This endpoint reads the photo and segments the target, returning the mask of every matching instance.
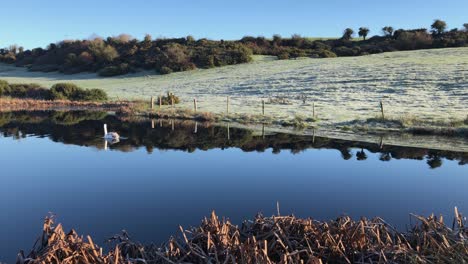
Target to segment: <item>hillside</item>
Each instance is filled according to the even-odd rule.
[[[33,82],[49,87],[54,83],[64,81],[73,82],[85,88],[102,88],[113,98],[141,98],[145,99],[172,91],[182,98],[179,108],[192,108],[192,99],[197,97],[199,110],[220,113],[226,110],[226,97],[230,95],[231,113],[261,114],[261,99],[266,100],[266,115],[281,120],[291,119],[297,116],[308,117],[312,115],[313,102],[321,125],[342,123],[357,119],[376,117],[380,114],[379,101],[383,101],[387,115],[397,118],[415,118],[438,122],[465,118],[468,111],[468,48],[457,48],[386,53],[374,55],[355,57],[320,59],[277,60],[273,57],[263,56],[255,56],[253,63],[175,73],[168,75],[158,75],[151,71],[110,78],[99,77],[95,74],[83,74],[65,75],[58,73],[29,72],[25,69],[2,64],[0,68],[0,78],[13,83]]]

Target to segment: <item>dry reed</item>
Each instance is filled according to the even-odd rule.
[[[186,230],[180,227],[182,235],[180,239],[172,238],[161,247],[151,245],[147,246],[131,241],[126,233],[112,237],[115,247],[107,253],[103,253],[101,248],[96,245],[90,237],[84,238],[73,230],[68,233],[64,232],[61,224],[54,226],[53,218],[46,218],[42,237],[38,239],[34,248],[26,257],[22,251],[18,255],[17,264],[50,263],[114,263],[280,263],[452,263],[467,263],[468,259],[467,231],[465,227],[465,220],[455,207],[455,216],[452,227],[446,226],[442,217],[430,216],[426,218],[414,215],[416,222],[407,232],[401,233],[380,218],[355,220],[345,216],[326,222],[322,222],[311,219],[303,219],[292,216],[279,216],[265,217],[258,214],[254,220],[246,221],[239,227],[225,219],[221,219],[213,212],[210,218],[205,218],[200,226]]]

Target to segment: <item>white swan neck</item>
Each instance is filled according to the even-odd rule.
[[[108,134],[107,129],[107,124],[104,124],[104,136],[106,136]]]

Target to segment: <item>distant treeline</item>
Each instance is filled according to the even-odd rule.
[[[367,38],[370,33],[369,29],[365,27],[360,27],[357,33],[363,39],[359,41],[352,41],[355,34],[353,29],[349,28],[345,29],[342,38],[323,40],[316,40],[296,35],[286,39],[276,34],[270,39],[263,37],[252,37],[248,36],[236,41],[217,41],[205,39],[196,40],[192,37],[154,40],[147,34],[142,42],[125,34],[105,39],[97,38],[86,40],[65,40],[58,43],[52,43],[46,49],[40,48],[29,50],[13,45],[8,48],[0,49],[0,61],[28,68],[33,71],[41,71],[45,72],[56,71],[69,74],[84,72],[97,72],[102,76],[112,76],[124,74],[140,69],[154,70],[162,74],[199,68],[209,68],[249,62],[252,54],[276,56],[280,59],[291,59],[301,57],[323,58],[345,56],[356,56],[395,51],[468,46],[468,23],[464,24],[462,29],[454,29],[447,31],[447,24],[441,20],[435,20],[430,31],[425,28],[408,30],[401,29],[395,30],[389,25],[382,29],[383,34]]]

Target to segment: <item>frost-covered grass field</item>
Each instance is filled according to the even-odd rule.
[[[321,125],[344,122],[357,119],[362,120],[380,115],[379,101],[383,101],[387,116],[397,118],[411,117],[431,121],[448,121],[456,119],[464,119],[468,113],[468,48],[425,50],[387,53],[369,56],[322,59],[304,59],[280,61],[270,57],[256,57],[252,63],[205,70],[197,70],[166,75],[157,75],[150,72],[145,72],[113,78],[101,78],[93,74],[64,75],[57,73],[28,72],[27,70],[6,65],[0,65],[0,78],[14,83],[33,82],[49,86],[57,82],[73,82],[85,88],[101,88],[108,92],[112,98],[141,98],[148,99],[152,95],[156,96],[171,91],[182,98],[181,108],[192,108],[193,98],[197,98],[200,111],[219,113],[226,111],[226,96],[230,97],[231,113],[261,114],[261,100],[266,99],[266,115],[279,120],[289,120],[297,116],[311,117],[313,101]],[[281,97],[287,100],[289,104],[267,104],[271,97]]]

